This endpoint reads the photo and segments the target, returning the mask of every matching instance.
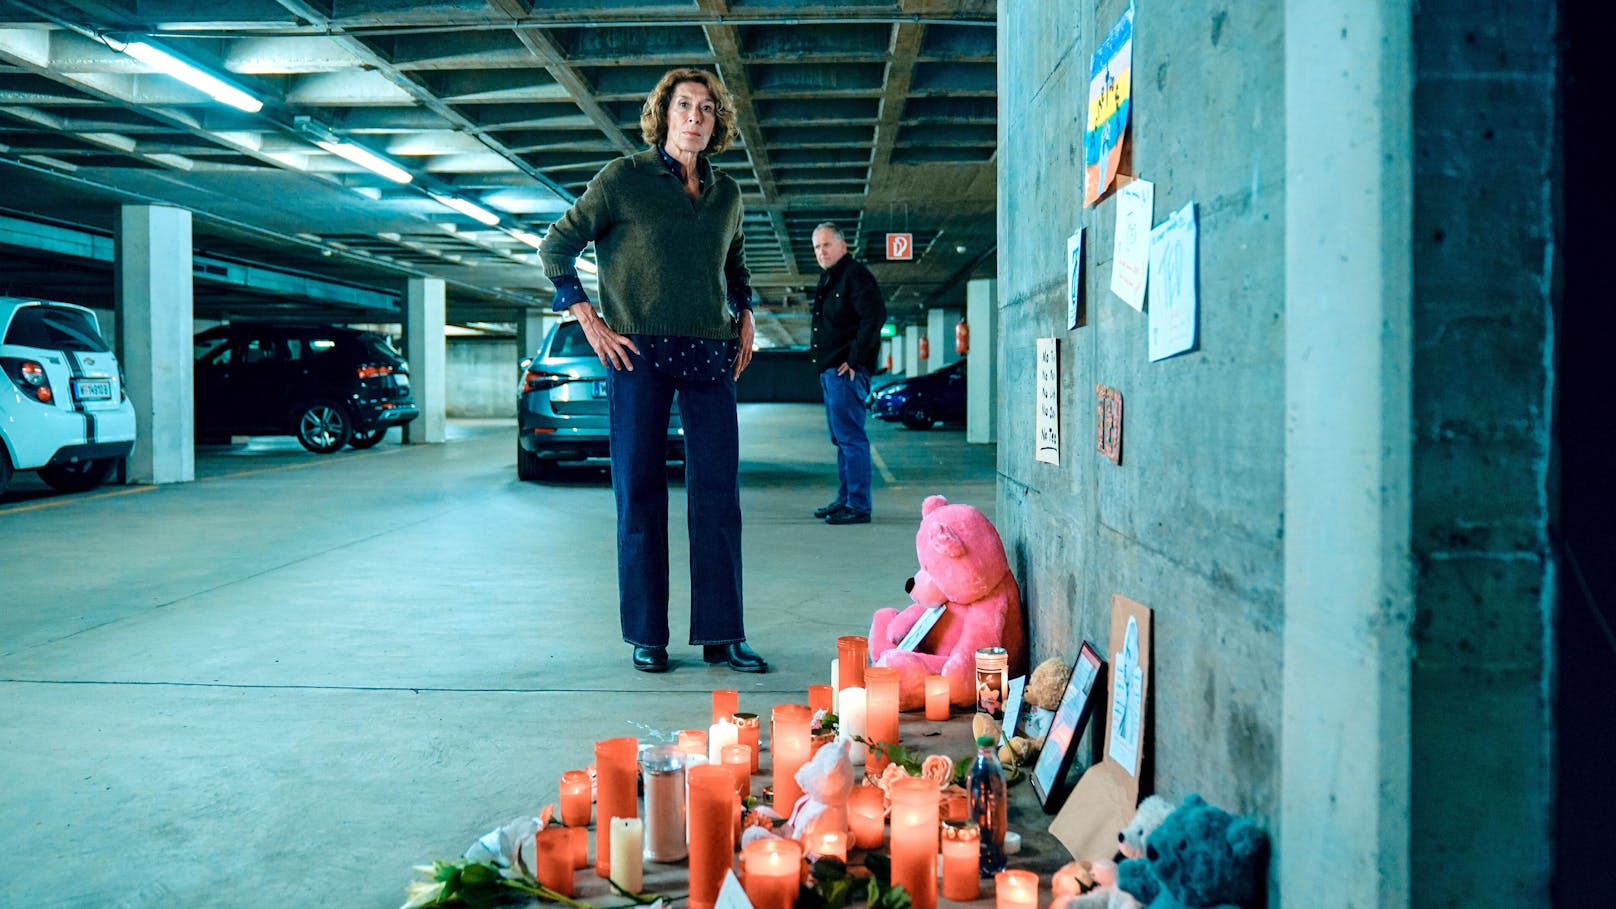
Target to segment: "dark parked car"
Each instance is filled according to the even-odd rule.
[[[960,423],[966,419],[966,361],[962,360],[928,374],[896,382],[875,391],[871,398],[871,410],[876,417],[889,421],[900,421],[910,429],[931,429],[938,421]]]
[[[584,336],[581,323],[567,319],[552,328],[535,356],[522,362],[522,376],[518,391],[518,431],[517,474],[521,480],[542,480],[557,462],[609,458],[609,427],[606,394],[606,370]],[[667,460],[683,462],[685,453],[684,436],[676,404],[667,435]]]
[[[195,337],[196,426],[198,435],[294,435],[305,448],[315,453],[332,453],[346,446],[365,449],[378,443],[389,427],[406,424],[420,415],[411,393],[407,363],[385,335],[350,328],[313,325],[238,322],[204,331]]]

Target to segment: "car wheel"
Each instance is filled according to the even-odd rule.
[[[388,428],[383,426],[364,431],[355,431],[349,440],[349,445],[355,449],[366,449],[376,446],[385,436]]]
[[[334,453],[348,444],[352,435],[352,426],[347,414],[341,405],[327,401],[319,401],[309,405],[298,412],[296,424],[296,433],[299,443],[312,452],[322,454]]]
[[[47,465],[40,468],[38,472],[41,479],[58,491],[71,493],[89,490],[101,484],[111,470],[115,459],[105,458],[71,463]]]
[[[932,428],[935,421],[926,406],[918,401],[912,401],[904,406],[900,416],[902,423],[907,427],[913,430],[928,430]]]
[[[526,481],[538,481],[543,480],[550,476],[554,466],[553,462],[544,459],[522,447],[519,442],[517,457],[517,472],[519,480]]]
[[[0,494],[3,494],[9,486],[13,470],[7,451],[4,444],[0,444]]]

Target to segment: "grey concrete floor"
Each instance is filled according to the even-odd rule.
[[[580,467],[545,485],[515,479],[513,421],[455,422],[449,443],[312,456],[287,439],[200,450],[197,483],[160,487],[111,487],[70,497],[48,494],[25,474],[0,503],[0,844],[8,868],[0,883],[0,906],[398,906],[413,865],[456,856],[483,831],[555,800],[560,771],[589,764],[594,740],[707,723],[712,688],[738,687],[745,710],[804,700],[806,685],[826,681],[837,635],[864,632],[875,607],[904,604],[921,499],[935,492],[994,511],[994,447],[967,445],[958,429],[919,433],[871,422],[877,470],[874,524],[827,527],[808,514],[835,494],[833,455],[818,405],[742,405],[745,578],[749,638],[775,668],[759,676],[703,665],[698,648],[674,645],[675,670],[663,676],[632,672],[616,619],[613,497],[603,471]],[[673,640],[684,641],[688,614],[682,491],[673,475]]]

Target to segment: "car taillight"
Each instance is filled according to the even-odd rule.
[[[357,369],[358,378],[362,380],[390,375],[394,372],[393,366],[362,366]]]
[[[573,381],[573,377],[567,374],[547,372],[530,368],[524,372],[522,393],[556,388],[568,382]]]
[[[12,381],[24,394],[37,401],[48,404],[53,402],[54,397],[49,380],[42,365],[38,361],[16,358],[0,358],[0,366]]]

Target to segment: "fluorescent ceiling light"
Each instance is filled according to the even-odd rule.
[[[414,176],[394,163],[358,145],[341,141],[318,140],[315,144],[326,151],[339,156],[374,173],[400,184],[409,184]]]
[[[166,74],[206,93],[216,100],[248,113],[256,113],[264,107],[262,101],[183,60],[165,51],[144,42],[134,41],[123,45],[122,52]]]
[[[498,225],[499,216],[469,201],[456,197],[430,193],[433,198],[441,204],[488,226]]]
[[[542,242],[542,238],[532,232],[523,230],[515,230],[510,233],[514,238],[537,249],[541,247]]]

